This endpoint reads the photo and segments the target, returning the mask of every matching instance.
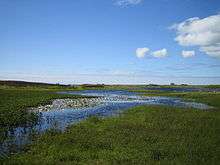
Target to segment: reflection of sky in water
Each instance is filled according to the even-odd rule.
[[[139,96],[134,93],[126,91],[100,90],[84,90],[86,91],[68,92],[59,92],[61,93],[78,94],[88,96],[101,96],[100,104],[94,107],[81,108],[79,109],[68,108],[60,110],[61,109],[53,109],[50,111],[41,112],[39,115],[39,121],[35,126],[31,127],[19,127],[13,130],[9,131],[7,136],[10,137],[4,143],[0,145],[0,151],[5,152],[18,151],[25,144],[30,142],[29,134],[34,131],[36,134],[42,133],[49,129],[53,128],[58,129],[62,131],[69,125],[80,121],[91,116],[96,116],[105,117],[120,114],[122,111],[134,106],[147,104],[152,105],[165,105],[183,107],[191,107],[201,109],[208,109],[209,107],[205,104],[190,102],[185,102],[180,99],[176,98],[164,97],[151,97]]]

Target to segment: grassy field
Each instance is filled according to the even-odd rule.
[[[162,96],[175,97],[179,97],[185,100],[189,101],[193,101],[202,102],[207,104],[211,106],[218,107],[220,107],[220,92],[168,92],[160,91],[152,92],[146,91],[148,92],[141,91],[141,95],[148,96]]]
[[[220,94],[212,93],[191,93],[177,94],[176,92],[174,96],[183,97],[187,99],[191,99],[209,104],[216,107],[216,109],[205,111],[193,109],[187,109],[158,106],[143,106],[130,109],[119,117],[103,119],[93,117],[76,125],[71,126],[65,133],[60,133],[52,130],[36,139],[35,143],[30,146],[22,153],[13,156],[8,159],[4,160],[5,164],[90,164],[219,164],[220,158],[220,110]]]
[[[61,95],[56,93],[57,89],[35,88],[34,89],[30,87],[24,88],[13,87],[7,88],[6,89],[5,87],[0,89],[0,141],[5,138],[4,137],[4,131],[5,131],[16,126],[18,126],[28,124],[32,124],[37,118],[36,114],[28,112],[27,109],[29,107],[35,107],[35,106],[47,104],[51,102],[51,100],[58,98],[77,98],[80,96],[66,95]]]

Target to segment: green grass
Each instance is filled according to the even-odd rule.
[[[56,90],[42,89],[25,89],[15,88],[11,88],[9,89],[0,89],[0,135],[1,139],[3,137],[2,135],[4,131],[19,125],[30,124],[35,121],[37,117],[36,114],[28,112],[27,109],[29,107],[35,107],[35,106],[47,104],[51,102],[51,100],[58,98],[75,98],[80,96],[66,95],[61,95],[56,93],[55,94]]]
[[[215,107],[218,108],[220,108],[220,92],[216,93],[210,92],[191,92],[187,93],[173,93],[167,94],[167,96],[176,97],[181,97],[181,98],[190,100],[195,101],[202,102]]]
[[[179,97],[185,100],[192,101],[196,101],[205,103],[209,105],[215,106],[216,107],[220,107],[220,92],[181,92],[169,91],[159,90],[161,89],[155,90],[137,89],[138,90],[134,89],[132,90],[128,90],[132,92],[140,93],[140,95],[149,96],[162,96],[175,97]],[[219,88],[219,85],[211,85],[207,86],[199,86],[205,88],[211,87],[214,88]]]
[[[208,88],[220,88],[220,85],[206,85],[203,87]]]
[[[220,110],[220,106],[218,102],[220,95],[196,93],[186,94],[178,97],[184,97],[207,103],[218,108],[206,111],[191,109],[174,108],[161,106],[143,106],[133,108],[123,114],[119,117],[103,119],[93,117],[76,125],[71,126],[65,133],[60,133],[52,130],[41,136],[36,140],[34,144],[27,148],[23,153],[17,154],[4,161],[5,164],[219,164],[220,158]]]
[[[144,93],[144,95],[142,91],[142,95],[149,96],[164,96],[175,97],[179,97],[186,100],[191,101],[203,102],[204,103],[215,107],[220,108],[220,92],[188,92],[162,92],[158,91],[154,93],[148,92]]]

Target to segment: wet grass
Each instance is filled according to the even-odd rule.
[[[220,109],[220,92],[215,92],[217,93],[211,92],[188,92],[190,93],[184,92],[186,93],[171,93],[167,94],[167,96],[176,97],[180,97],[184,99],[187,99],[193,101],[202,102],[209,105],[213,106]]]
[[[24,125],[27,124],[31,124],[37,119],[37,115],[33,113],[28,112],[27,109],[29,107],[35,107],[35,106],[47,104],[51,102],[51,100],[58,98],[77,98],[80,96],[66,95],[57,94],[56,91],[57,90],[41,89],[42,88],[34,89],[27,88],[23,89],[19,88],[15,88],[11,87],[13,88],[5,88],[0,89],[0,142],[3,137],[4,131],[5,131],[16,126]]]
[[[124,113],[119,117],[103,119],[93,117],[76,125],[71,126],[65,133],[60,133],[52,130],[41,136],[36,140],[34,144],[29,147],[22,153],[13,156],[8,159],[4,160],[5,164],[90,164],[219,164],[220,158],[220,110],[219,102],[220,94],[188,93],[189,94],[178,95],[178,97],[184,97],[188,99],[194,99],[198,101],[208,103],[209,105],[216,106],[216,109],[205,111],[193,109],[186,109],[161,106],[142,106],[133,108]]]
[[[190,101],[201,102],[217,108],[220,108],[220,92],[170,92],[158,91],[154,93],[150,92],[143,92],[142,90],[141,95],[148,96],[162,96],[175,97],[179,97],[185,100]]]

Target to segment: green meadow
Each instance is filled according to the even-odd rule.
[[[0,165],[168,165],[220,165],[220,0],[64,0],[0,0],[0,75]]]
[[[163,96],[174,97],[178,97],[188,101],[195,101],[204,103],[208,105],[216,107],[220,107],[220,92],[168,92],[157,90],[152,91],[148,90],[135,90],[133,91],[140,92],[140,95],[149,96]]]
[[[65,94],[58,94],[55,92],[62,90],[74,90],[70,88],[58,87],[54,87],[50,86],[48,87],[42,86],[43,87],[35,86],[18,87],[16,86],[0,86],[0,137],[0,141],[1,141],[5,138],[4,135],[4,131],[6,131],[17,126],[28,125],[29,123],[29,125],[33,124],[36,120],[38,116],[34,113],[30,113],[27,109],[30,107],[35,107],[41,105],[50,104],[53,99],[70,98],[78,98],[81,96],[77,96]]]
[[[152,96],[160,95],[165,96],[180,97],[188,100],[202,102],[215,107],[214,109],[206,110],[201,110],[186,108],[179,108],[164,106],[140,106],[132,108],[122,114],[118,117],[114,117],[102,119],[97,117],[92,117],[75,125],[70,126],[64,133],[55,130],[51,130],[41,135],[37,136],[32,144],[25,147],[23,152],[15,154],[1,160],[2,164],[219,164],[220,158],[220,110],[220,93],[208,92],[189,92],[183,93],[173,92],[163,93],[165,92],[152,93],[148,91],[141,91],[141,94]],[[28,121],[32,117],[20,114],[27,114],[21,110],[26,107],[45,103],[55,98],[71,97],[68,95],[61,95],[55,94],[50,90],[21,90],[1,90],[1,98],[5,100],[1,102],[1,112],[4,116],[1,120],[1,124],[9,125],[16,123]],[[18,114],[17,118],[11,118],[12,115]],[[10,118],[10,120],[4,120],[4,117]]]

